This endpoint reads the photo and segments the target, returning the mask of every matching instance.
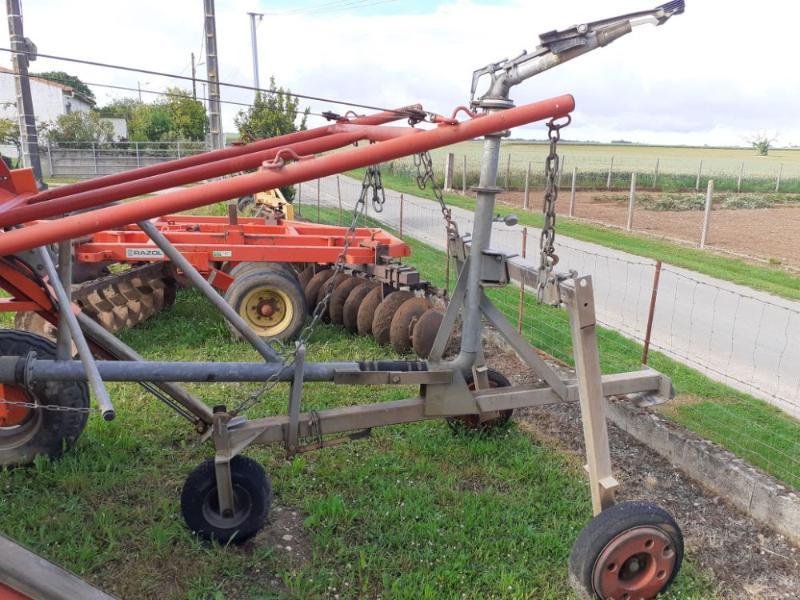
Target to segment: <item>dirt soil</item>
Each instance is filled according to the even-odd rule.
[[[612,461],[616,476],[622,483],[618,496],[620,500],[649,499],[657,502],[675,516],[683,531],[689,559],[711,573],[722,597],[734,599],[750,598],[784,600],[800,598],[800,550],[788,542],[783,536],[760,524],[730,505],[725,500],[685,475],[666,460],[613,425],[609,424]],[[577,466],[585,463],[582,428],[578,403],[564,403],[550,406],[516,411],[515,418],[519,427],[540,442],[556,446],[574,456]],[[517,384],[534,383],[536,378],[531,369],[524,364],[513,351],[493,343],[486,350],[490,366],[504,373]]]
[[[800,207],[796,205],[759,209],[719,209],[712,212],[707,244],[713,248],[766,260],[773,259],[791,267],[800,269]],[[699,244],[703,219],[703,211],[696,210],[678,211],[653,211],[637,207],[634,216],[633,231]],[[621,201],[620,197],[627,197],[627,193],[587,191],[576,193],[575,216],[619,227],[625,227],[627,222],[627,200]],[[521,192],[505,192],[498,196],[499,202],[513,206],[521,206],[525,195]],[[557,213],[567,215],[569,208],[569,192],[561,191],[557,205]],[[531,207],[539,207],[541,203],[541,192],[531,192]]]

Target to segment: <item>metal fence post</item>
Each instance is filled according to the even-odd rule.
[[[320,216],[320,200],[321,192],[320,194],[321,181],[319,177],[317,180],[317,193],[316,197],[317,203],[317,223],[321,223]]]
[[[661,260],[656,260],[652,290],[645,336],[642,357],[642,364],[647,365],[653,324],[661,271],[662,267],[662,264]]]
[[[510,152],[507,156],[507,160],[505,176],[505,189],[508,190],[510,189],[509,184],[510,174],[511,156]]]
[[[657,158],[655,165],[654,172],[653,183],[651,188],[656,189],[657,185],[657,181],[659,173],[659,170],[660,158]]]
[[[627,231],[632,231],[634,210],[636,191],[636,172],[631,172],[631,179],[628,210],[627,221],[627,225],[626,227]]]
[[[52,148],[51,143],[49,137],[47,139],[47,151],[48,159],[49,177],[53,177],[54,173],[53,164]]]
[[[462,181],[462,194],[466,196],[467,182],[467,158],[465,154],[463,157]]]
[[[610,162],[607,179],[606,186],[607,189],[610,189],[611,185],[611,181],[613,169],[614,161],[614,157],[612,154]]]
[[[135,142],[135,152],[137,168],[141,167],[140,153],[139,146],[139,142]]]
[[[522,326],[524,314],[525,277],[520,278],[520,288],[518,308],[518,314],[517,329],[518,333],[522,333]],[[522,240],[521,255],[523,259],[526,258],[527,242],[527,227],[523,227],[522,234]]]
[[[697,174],[695,190],[699,192],[701,175],[702,171],[703,164],[703,160],[701,159],[699,163],[698,171]]]
[[[573,218],[575,213],[576,197],[577,170],[577,167],[573,167],[571,185],[571,191],[569,211],[569,216]]]
[[[399,225],[399,235],[402,240],[403,238],[403,231],[404,209],[404,194],[400,192],[400,202]]]
[[[339,217],[338,222],[341,226],[343,215],[342,200],[340,184],[340,179],[339,175],[336,176],[337,192],[339,211]]]
[[[97,154],[96,145],[93,141],[92,146],[93,160],[94,170],[94,174],[98,176],[98,158]]]
[[[177,142],[177,158],[180,159],[181,157],[181,143],[179,139]]]
[[[739,176],[738,174],[737,185],[737,193],[741,193],[741,186],[743,174],[744,166],[744,162],[742,161],[740,165]]]
[[[524,185],[524,191],[523,210],[529,210],[530,190],[531,163],[528,162],[525,176]]]
[[[711,178],[708,183],[705,206],[702,232],[701,233],[700,247],[702,250],[705,246],[709,229],[710,221],[710,213],[712,209],[712,202],[714,187],[714,182]]]
[[[780,164],[779,169],[776,180],[775,192],[779,192],[780,188],[781,178],[782,176],[783,164]]]

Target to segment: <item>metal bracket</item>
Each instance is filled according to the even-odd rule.
[[[295,353],[294,372],[293,380],[290,387],[288,412],[289,420],[286,438],[286,445],[287,455],[291,457],[296,452],[298,447],[299,425],[299,417],[301,409],[301,405],[303,384],[303,376],[305,357],[305,346],[301,344],[297,348]]]

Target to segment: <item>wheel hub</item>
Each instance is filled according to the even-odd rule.
[[[20,425],[29,419],[32,412],[31,408],[14,404],[23,402],[28,403],[32,402],[30,396],[22,389],[16,386],[4,384],[0,384],[0,427],[14,427]]]
[[[611,540],[598,557],[594,570],[593,582],[594,588],[600,597],[618,600],[636,600],[654,597],[668,581],[676,563],[676,552],[668,535],[657,527],[637,527],[624,532]]]
[[[290,299],[282,290],[266,287],[255,288],[247,294],[239,308],[239,312],[251,328],[260,335],[269,337],[279,334],[289,326],[292,320],[294,312]]]

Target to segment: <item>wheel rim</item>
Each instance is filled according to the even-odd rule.
[[[669,582],[676,563],[677,556],[671,539],[667,533],[657,527],[637,527],[621,533],[609,542],[598,557],[593,572],[593,584],[596,592],[603,598],[613,598],[617,600],[629,600],[654,597]]]
[[[207,523],[216,529],[223,530],[232,529],[241,525],[248,517],[252,508],[252,498],[250,494],[244,487],[234,484],[233,488],[234,496],[234,514],[227,516],[221,515],[219,508],[219,500],[216,486],[207,494],[203,504],[202,510],[203,516]]]
[[[41,411],[15,405],[9,403],[20,402],[37,402],[26,391],[16,386],[4,384],[0,384],[0,447],[7,448],[25,444],[37,433],[41,425]]]
[[[512,417],[513,409],[497,411],[500,413],[497,417],[483,421],[481,421],[479,414],[462,415],[451,417],[447,420],[452,423],[459,423],[469,429],[477,430],[480,429],[489,429],[505,423]],[[489,379],[489,389],[495,389],[501,386],[499,382]],[[471,392],[477,389],[474,380],[466,385]]]
[[[288,295],[281,290],[263,286],[255,288],[247,293],[240,306],[239,313],[251,328],[262,336],[269,337],[278,335],[286,330],[291,324],[294,314],[294,308]]]

